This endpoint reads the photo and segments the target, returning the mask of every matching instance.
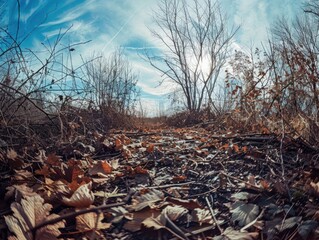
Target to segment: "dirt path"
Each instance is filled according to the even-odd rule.
[[[319,239],[319,230],[318,225],[319,169],[317,153],[303,142],[280,136],[260,134],[213,134],[201,128],[186,128],[184,129],[158,129],[147,131],[125,132],[114,132],[109,137],[96,133],[71,143],[48,148],[46,152],[40,149],[33,149],[32,153],[22,153],[12,150],[3,150],[0,155],[1,179],[0,211],[1,215],[2,237],[14,234],[18,239],[22,239],[21,229],[29,229],[29,239],[41,239],[49,233],[51,239],[55,239],[59,236],[70,239],[86,238],[91,239],[98,237],[112,239]]]

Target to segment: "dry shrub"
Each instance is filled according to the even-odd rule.
[[[287,121],[288,126],[291,130],[294,137],[301,137],[305,140],[310,144],[315,146],[319,144],[319,123],[313,119],[307,116],[303,116],[302,114],[299,114],[290,119],[290,121]]]
[[[167,118],[165,123],[169,126],[176,127],[183,127],[190,126],[202,123],[212,118],[211,113],[208,109],[202,109],[204,110],[196,111],[184,111],[175,113]]]

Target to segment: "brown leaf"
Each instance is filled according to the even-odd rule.
[[[50,201],[51,203],[54,201],[58,200],[62,199],[63,196],[67,196],[71,193],[70,189],[64,182],[60,180],[56,181],[52,181],[51,179],[47,178],[45,178],[45,184],[43,187],[44,192],[40,194],[46,201]]]
[[[89,169],[89,175],[93,176],[94,175],[104,174],[105,175],[112,173],[112,166],[106,161],[98,161],[94,163],[93,167]]]
[[[134,170],[135,173],[138,174],[148,174],[148,170],[141,167],[142,166],[137,166]]]
[[[45,159],[45,163],[46,163],[53,166],[59,166],[61,162],[60,156],[59,158],[57,155],[53,154],[49,154],[46,160]]]
[[[172,179],[173,182],[179,182],[184,181],[188,178],[186,176],[182,175],[177,175],[179,176],[174,176]]]
[[[29,187],[25,184],[20,184],[22,185],[16,185],[10,186],[6,188],[8,190],[6,194],[5,195],[5,200],[9,200],[9,199],[14,197],[14,198],[16,202],[20,202],[22,198],[36,196],[37,194]]]
[[[124,226],[122,227],[127,230],[133,232],[139,231],[141,228],[141,223],[146,219],[150,217],[152,217],[156,218],[161,213],[159,209],[146,209],[146,208],[140,211],[131,213],[132,215],[132,220],[130,221],[125,222]]]
[[[10,231],[20,240],[34,240],[32,239],[40,240],[45,239],[49,240],[58,239],[57,237],[61,234],[58,228],[63,228],[65,225],[64,221],[59,222],[51,225],[48,225],[42,228],[37,230],[35,238],[29,230],[39,224],[51,219],[59,217],[60,216],[55,214],[49,215],[52,208],[52,205],[45,203],[43,199],[38,195],[30,197],[21,200],[21,204],[16,202],[11,204],[11,209],[13,212],[13,216],[5,216],[5,221]]]
[[[23,170],[15,170],[15,174],[13,178],[14,180],[19,181],[24,181],[32,179],[34,177],[33,173],[29,172],[31,171]]]
[[[200,227],[203,223],[207,223],[212,224],[214,223],[212,217],[212,216],[209,210],[207,209],[203,209],[197,208],[192,211],[192,221],[195,222],[199,223]]]
[[[181,217],[187,214],[188,212],[189,211],[185,208],[181,206],[175,205],[177,206],[167,206],[162,212],[163,215],[167,216],[170,220],[175,221]]]
[[[82,208],[89,207],[94,201],[94,195],[91,190],[92,184],[92,182],[80,186],[73,194],[70,198],[63,197],[63,203],[69,206],[71,206],[77,208]]]
[[[175,233],[168,228],[157,218],[156,218],[151,217],[144,220],[141,225],[142,231],[144,232],[153,239],[161,239],[161,237],[159,237],[170,233],[171,234],[176,236]]]
[[[90,212],[90,213],[83,214],[78,216],[76,216],[76,229],[81,232],[86,232],[86,234],[85,235],[91,239],[95,239],[98,236],[102,236],[102,232],[100,230],[104,229],[108,229],[111,225],[110,223],[103,223],[102,221],[104,217],[102,213],[98,214],[94,212]]]
[[[7,152],[7,158],[11,160],[17,160],[15,159],[19,156],[18,155],[15,150],[11,149],[10,148]]]
[[[148,153],[153,153],[154,151],[154,146],[155,148],[154,144],[150,144],[150,146],[149,144],[146,150]]]
[[[16,169],[21,168],[24,164],[24,163],[21,157],[19,157],[16,151],[12,149],[9,149],[7,152],[6,156],[9,161],[8,160],[8,164],[11,168]]]
[[[319,196],[319,182],[315,183],[314,182],[310,182],[310,186],[313,194],[317,196],[318,198]]]
[[[164,195],[161,191],[154,189],[152,189],[145,193],[140,192],[140,195],[136,196],[134,196],[132,200],[132,204],[129,208],[134,211],[139,211],[147,207],[152,208],[156,207],[156,203],[163,200],[164,199]]]
[[[115,149],[117,150],[121,150],[123,148],[123,144],[121,140],[120,139],[116,139],[115,142]]]
[[[228,227],[224,232],[222,235],[224,237],[217,236],[219,237],[215,237],[212,239],[225,240],[250,240],[257,239],[259,235],[259,233],[257,232],[247,233],[249,232],[240,232],[231,228],[232,227]]]
[[[168,196],[165,200],[176,205],[178,205],[182,206],[187,209],[192,210],[196,208],[202,208],[202,207],[197,200],[193,199],[186,200],[175,198],[169,197]]]
[[[45,177],[51,176],[50,175],[51,171],[49,170],[51,169],[48,165],[44,165],[42,168],[35,171],[35,174],[44,176]]]

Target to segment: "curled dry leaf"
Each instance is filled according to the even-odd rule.
[[[91,190],[92,184],[92,182],[80,186],[73,194],[70,198],[63,197],[63,203],[69,206],[71,206],[77,208],[82,208],[89,207],[94,201],[94,195]]]
[[[53,214],[49,215],[52,208],[52,205],[45,203],[43,199],[38,195],[30,197],[21,200],[21,204],[16,202],[11,204],[11,209],[13,212],[13,216],[5,216],[5,221],[10,231],[15,234],[16,238],[20,240],[34,240],[32,239],[40,240],[44,239],[49,240],[58,239],[57,237],[61,234],[58,228],[63,228],[65,225],[64,221],[59,222],[51,225],[46,226],[37,230],[36,235],[37,236],[33,236],[31,231],[29,230],[41,223],[46,221],[52,219],[59,217],[59,215]]]
[[[104,229],[108,229],[111,225],[110,223],[103,223],[102,221],[104,217],[102,213],[98,214],[94,212],[90,212],[90,213],[83,214],[78,216],[76,216],[76,229],[81,232],[85,232],[87,236],[91,239],[95,239],[96,235],[97,236],[102,236],[102,232],[100,230]],[[95,235],[93,238],[92,234]]]
[[[170,220],[175,221],[181,217],[187,214],[188,212],[189,211],[185,208],[181,206],[177,206],[177,205],[175,206],[168,206],[162,211],[162,215],[163,215],[167,216]]]

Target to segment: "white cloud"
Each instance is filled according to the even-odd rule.
[[[45,35],[50,38],[56,36],[59,32],[58,27],[63,23],[62,27],[73,24],[73,28],[70,31],[66,41],[80,41],[93,40],[89,44],[77,46],[74,54],[80,54],[85,59],[89,59],[94,53],[98,54],[102,51],[107,56],[120,46],[125,46],[125,53],[129,59],[135,71],[140,73],[140,79],[138,85],[145,92],[155,96],[159,97],[170,92],[176,88],[176,85],[168,81],[159,86],[158,85],[162,78],[160,74],[145,61],[136,54],[144,49],[153,49],[160,50],[161,46],[158,40],[153,37],[147,26],[156,27],[152,25],[152,9],[156,8],[158,0],[120,0],[87,0],[80,4],[73,7],[67,12],[62,12],[53,20],[47,23],[41,25],[45,31]],[[236,25],[241,25],[240,33],[236,38],[236,43],[233,44],[233,49],[242,50],[248,47],[257,47],[261,41],[266,39],[270,25],[277,16],[284,10],[290,15],[295,11],[295,5],[289,0],[283,0],[279,2],[276,0],[222,0],[221,4],[228,8],[231,15],[229,20]],[[146,104],[150,105],[149,109],[154,109],[157,99],[144,98]],[[130,44],[132,40],[138,41],[140,38],[145,46]],[[73,58],[74,65],[78,65],[82,64],[81,58]],[[36,11],[36,7],[29,12]],[[64,4],[70,6],[69,2]],[[87,16],[88,12],[91,18]]]
[[[25,10],[27,10],[27,12],[23,11],[21,15],[20,16],[20,17],[23,22],[27,22],[30,17],[37,12],[38,9],[39,11],[39,7],[40,9],[42,5],[43,7],[43,1],[41,0],[38,1],[38,4],[31,8],[28,7],[29,3],[29,1],[30,0],[26,1],[25,5],[27,6]]]

